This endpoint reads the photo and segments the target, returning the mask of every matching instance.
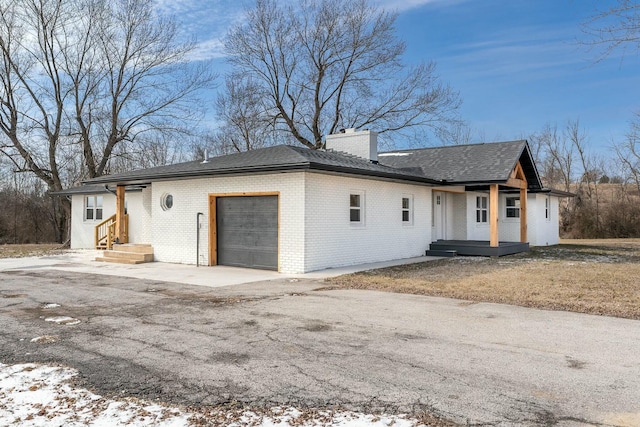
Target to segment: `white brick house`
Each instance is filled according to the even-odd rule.
[[[344,133],[327,137],[327,150],[313,151],[298,147],[279,146],[198,161],[95,178],[79,187],[62,192],[72,199],[71,248],[97,247],[96,225],[104,222],[122,206],[121,215],[126,212],[128,230],[121,235],[129,242],[152,244],[156,261],[206,265],[222,264],[274,269],[288,273],[301,273],[334,267],[421,256],[437,241],[474,242],[503,250],[507,242],[518,242],[509,253],[528,249],[528,245],[552,245],[558,243],[558,197],[568,195],[542,188],[526,141],[414,150],[377,154],[375,132],[348,130]],[[441,160],[425,160],[433,155]],[[475,157],[478,165],[468,164]],[[450,170],[457,164],[460,171]],[[519,202],[524,194],[526,203]]]

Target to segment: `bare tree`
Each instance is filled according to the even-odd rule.
[[[640,115],[637,115],[635,120],[631,122],[630,129],[627,134],[626,139],[622,142],[614,145],[614,150],[622,168],[624,174],[626,178],[634,183],[639,193],[640,193]]]
[[[261,98],[261,120],[273,124],[273,128],[291,135],[293,139],[310,148],[322,148],[324,135],[334,133],[342,128],[374,128],[381,133],[420,131],[426,126],[440,132],[456,120],[460,100],[457,92],[439,81],[433,62],[411,67],[405,66],[401,60],[406,47],[395,35],[396,14],[377,10],[365,0],[303,0],[299,4],[285,6],[275,0],[257,0],[255,7],[247,10],[246,21],[233,28],[226,38],[225,47],[236,74],[243,74],[251,78]]]
[[[579,120],[569,120],[565,129],[565,136],[574,148],[577,154],[582,171],[581,175],[576,184],[576,190],[578,198],[578,202],[575,214],[577,215],[576,226],[582,227],[581,234],[594,237],[602,237],[601,212],[601,203],[599,191],[599,179],[602,174],[602,169],[601,162],[592,154],[588,151],[586,132],[580,126]]]
[[[5,138],[0,141],[0,153],[11,161],[15,170],[31,172],[45,183],[50,191],[57,191],[82,178],[99,176],[107,171],[116,147],[125,142],[132,146],[146,134],[184,134],[202,110],[197,94],[201,89],[210,87],[215,76],[208,71],[207,64],[189,62],[187,56],[194,47],[193,43],[180,43],[177,26],[174,21],[157,16],[153,10],[152,0],[3,0],[0,4],[0,129]],[[68,229],[69,203],[63,198],[58,201],[60,240],[64,230]]]
[[[566,139],[562,133],[559,134],[557,125],[553,125],[547,124],[541,132],[535,135],[537,142],[534,144],[539,145],[538,153],[543,152],[543,159],[541,171],[545,185],[552,187],[559,185],[566,191],[571,191],[572,180],[573,182],[575,154],[573,145]]]
[[[593,16],[581,26],[587,37],[583,43],[592,48],[602,48],[597,60],[601,60],[618,50],[622,49],[623,55],[628,47],[636,51],[640,48],[640,3],[633,0],[616,0],[613,6],[599,12]]]
[[[445,136],[444,134],[443,142],[448,145],[464,145],[472,143],[474,139],[474,132],[472,128],[467,124],[463,122],[459,122],[451,126],[448,131]]]
[[[251,77],[238,74],[229,74],[225,80],[225,90],[221,92],[216,101],[216,109],[223,124],[211,138],[211,143],[217,153],[224,154],[246,151],[270,145],[274,145],[283,140],[274,131],[273,119],[269,119],[268,109],[262,87]]]

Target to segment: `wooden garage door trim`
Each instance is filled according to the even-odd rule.
[[[214,266],[218,265],[217,234],[217,198],[226,197],[249,197],[272,196],[277,196],[278,204],[277,214],[278,232],[278,241],[277,245],[278,251],[278,262],[277,271],[280,271],[280,197],[280,192],[243,192],[241,193],[221,193],[209,194],[209,265]]]

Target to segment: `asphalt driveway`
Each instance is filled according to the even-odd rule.
[[[428,409],[461,423],[501,425],[640,425],[640,325],[638,321],[418,296],[362,291],[322,291],[321,280],[288,278],[226,287],[211,288],[150,280],[44,269],[0,271],[0,363],[47,362],[78,368],[83,385],[105,395],[134,396],[178,404],[211,405],[235,401],[267,406],[290,405],[305,407],[336,406],[365,411],[380,409],[402,412]]]

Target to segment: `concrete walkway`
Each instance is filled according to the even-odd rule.
[[[273,271],[221,266],[210,267],[157,262],[133,265],[96,262],[95,258],[102,253],[97,250],[72,250],[65,254],[57,255],[34,257],[0,259],[0,271],[17,270],[49,269],[90,274],[96,274],[173,282],[178,283],[212,287],[217,287],[255,282],[285,279],[289,278],[310,279],[322,279],[350,273],[399,265],[423,262],[438,259],[438,257],[419,257],[383,262],[350,266],[324,270],[303,274],[284,274]]]

